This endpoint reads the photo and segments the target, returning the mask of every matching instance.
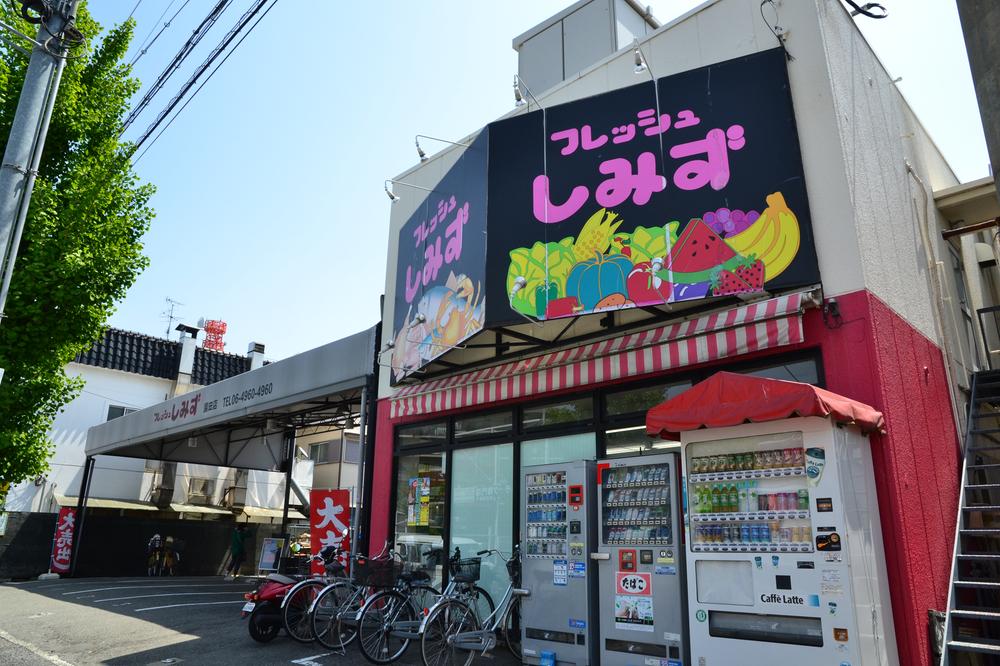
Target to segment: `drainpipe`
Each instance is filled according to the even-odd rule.
[[[929,229],[930,219],[928,214],[929,198],[924,181],[916,172],[909,160],[904,160],[908,174],[918,184],[923,203],[921,211],[922,221],[918,218],[918,226],[922,239],[931,288],[935,329],[941,340],[944,352],[948,387],[960,456],[964,458],[964,443],[962,434],[964,430],[958,407],[957,383],[952,362],[951,341],[944,325],[942,312],[943,290],[941,278],[941,265],[935,256],[935,248],[932,244],[933,235]]]

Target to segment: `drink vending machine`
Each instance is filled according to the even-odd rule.
[[[538,664],[552,652],[555,663],[585,665],[596,663],[595,647],[589,635],[594,623],[594,574],[587,565],[587,554],[594,548],[593,491],[595,479],[595,463],[591,461],[575,461],[564,463],[525,467],[521,489],[522,505],[521,519],[522,585],[532,593],[521,599],[521,623],[524,663]]]
[[[602,461],[598,463],[599,532],[596,552],[591,554],[592,564],[597,565],[601,664],[605,666],[680,666],[687,663],[686,626],[687,620],[685,574],[680,520],[681,504],[678,454],[660,454]]]
[[[683,461],[689,506],[687,567],[691,657],[698,666],[800,664],[840,666],[896,666],[898,662],[869,441],[854,426],[838,426],[825,418],[807,417],[682,433]]]

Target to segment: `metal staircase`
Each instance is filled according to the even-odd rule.
[[[992,370],[973,374],[958,518],[944,638],[945,644],[941,666],[975,666],[1000,665],[1000,371]]]

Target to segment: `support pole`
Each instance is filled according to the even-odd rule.
[[[368,391],[367,377],[366,384],[362,388],[359,418],[360,442],[360,462],[357,477],[357,492],[352,493],[355,503],[355,507],[351,529],[351,542],[350,547],[352,555],[357,553],[357,545],[362,522],[361,518],[363,514],[362,507],[364,495],[364,473],[367,444],[367,423],[368,411],[367,407]]]
[[[69,577],[76,577],[77,564],[80,551],[86,507],[93,475],[95,460],[93,456],[88,456],[85,460],[79,493],[73,534],[71,563]]]
[[[0,286],[0,323],[2,323],[4,307],[22,230],[30,202],[31,195],[60,81],[66,58],[53,55],[50,51],[60,52],[65,56],[64,45],[51,36],[59,34],[75,16],[78,0],[52,2],[53,14],[40,26],[36,41],[43,45],[48,45],[48,49],[36,45],[32,51],[11,129],[0,165]]]
[[[288,520],[290,496],[292,480],[292,472],[294,460],[295,434],[294,430],[290,430],[285,433],[284,465],[286,476],[281,531],[284,541],[284,545],[283,552],[288,552],[291,545],[290,540],[290,535],[288,529]]]

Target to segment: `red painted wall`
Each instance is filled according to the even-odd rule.
[[[884,412],[887,434],[871,438],[874,465],[900,664],[929,665],[931,660],[927,626],[929,609],[944,610],[946,605],[957,507],[959,475],[958,444],[941,350],[873,294],[865,291],[837,297],[842,322],[838,328],[826,328],[819,312],[810,312],[806,318],[805,340],[820,341],[828,390],[865,402]]]
[[[837,297],[841,320],[824,322],[821,311],[812,308],[804,314],[805,343],[741,357],[737,361],[757,360],[807,348],[821,349],[827,389],[866,403],[884,412],[887,435],[871,437],[872,449],[900,664],[930,666],[927,624],[927,609],[943,610],[946,606],[958,495],[958,445],[950,404],[942,355],[938,347],[867,290]],[[389,400],[379,400],[370,536],[377,551],[388,536],[391,501],[393,426],[426,418],[411,417],[393,422],[389,418]],[[723,360],[704,366],[724,369],[731,361]]]

